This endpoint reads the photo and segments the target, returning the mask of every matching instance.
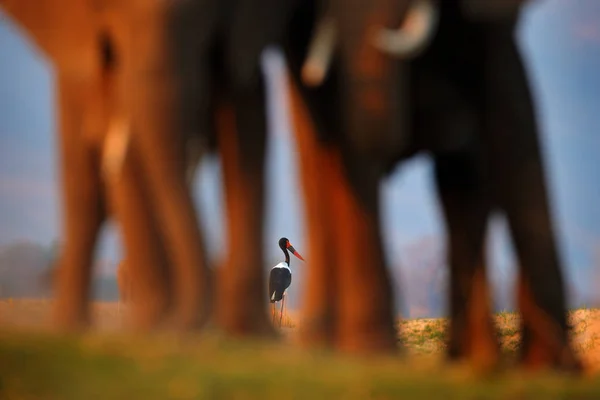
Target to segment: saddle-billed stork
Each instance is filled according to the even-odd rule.
[[[285,256],[285,261],[279,263],[271,269],[269,277],[269,293],[270,303],[272,303],[272,317],[275,318],[275,303],[281,300],[281,308],[279,324],[281,326],[284,307],[284,302],[286,289],[290,286],[292,279],[292,275],[290,267],[290,260],[289,251],[302,261],[304,261],[303,257],[296,251],[287,238],[283,237],[279,239],[279,245]]]

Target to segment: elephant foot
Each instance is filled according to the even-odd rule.
[[[169,305],[166,299],[151,299],[148,301],[137,301],[132,304],[131,323],[131,329],[141,332],[152,331],[161,329],[167,317],[169,309]]]
[[[71,286],[66,288],[66,290],[59,287],[53,307],[52,320],[52,327],[61,332],[81,332],[90,328],[92,322],[91,317],[90,303],[82,293]]]
[[[313,347],[329,348],[333,346],[334,338],[334,328],[336,320],[335,311],[336,300],[334,296],[337,292],[336,287],[331,280],[332,270],[336,264],[332,262],[328,264],[325,249],[320,247],[312,246],[318,250],[313,253],[310,268],[308,274],[307,285],[305,291],[305,302],[302,307],[297,338],[300,345],[308,348]]]
[[[488,315],[476,312],[472,307],[470,321],[465,321],[461,319],[452,320],[451,325],[450,338],[448,347],[447,358],[450,362],[456,362],[465,363],[473,368],[476,372],[486,373],[496,371],[500,366],[500,346],[496,334],[495,328],[491,319]]]
[[[528,370],[550,369],[572,373],[579,373],[583,371],[583,364],[571,347],[566,319],[566,314],[555,307],[540,307],[536,302],[528,282],[521,277],[518,288],[518,301],[522,319],[522,343],[519,364]]]
[[[333,331],[333,318],[329,316],[312,316],[308,315],[302,318],[298,334],[298,340],[300,345],[306,347],[323,347],[325,348],[332,347],[334,338]]]
[[[197,304],[191,305],[186,305],[174,306],[166,319],[165,325],[166,329],[184,332],[188,331],[191,332],[199,331],[203,329],[209,321],[210,317],[210,313],[207,309],[208,305]]]
[[[522,344],[523,346],[519,362],[523,368],[530,371],[549,370],[553,370],[567,373],[578,374],[582,373],[584,369],[581,361],[568,343],[563,342],[561,346],[549,346],[540,340],[530,340]]]
[[[465,341],[459,344],[451,340],[447,354],[447,360],[451,363],[465,363],[478,373],[486,374],[491,373],[499,369],[500,365],[500,349],[497,341],[487,335],[471,335],[471,340]]]
[[[340,351],[347,353],[360,354],[389,354],[399,351],[398,342],[395,330],[392,324],[384,323],[386,324],[374,324],[367,326],[358,326],[351,324],[342,325],[336,335],[335,348]]]
[[[500,347],[495,326],[491,316],[491,307],[489,303],[489,289],[484,269],[479,266],[468,280],[470,284],[470,292],[466,298],[453,304],[450,324],[450,336],[447,356],[450,361],[462,361],[471,366],[475,371],[483,373],[492,372],[500,366]],[[460,293],[461,289],[455,286],[452,290]]]
[[[174,299],[167,325],[172,329],[179,331],[187,331],[194,332],[203,330],[214,316],[214,284],[215,280],[212,271],[205,269],[202,272],[202,279],[198,279],[201,283],[197,284],[194,282],[195,289],[191,291],[188,287],[188,292],[185,297],[175,289],[173,295]]]
[[[54,307],[52,323],[53,328],[57,331],[67,333],[78,333],[83,332],[90,328],[91,324],[91,319],[89,310],[87,308],[77,304],[70,304],[58,301],[57,300]]]
[[[272,338],[276,337],[278,332],[271,322],[272,317],[264,307],[263,297],[253,289],[254,285],[250,285],[250,291],[246,285],[231,285],[232,281],[228,281],[224,279],[220,279],[221,285],[218,295],[219,299],[216,304],[215,315],[215,323],[219,331],[228,336],[236,337],[261,338]]]
[[[219,318],[218,327],[228,336],[243,338],[278,338],[278,332],[273,326],[261,306],[260,311],[249,312],[245,309],[223,315]]]

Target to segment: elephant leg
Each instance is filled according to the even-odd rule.
[[[58,73],[58,100],[60,131],[59,135],[62,182],[63,227],[64,243],[61,249],[60,265],[56,279],[56,301],[54,307],[54,319],[60,329],[74,330],[87,327],[90,321],[89,305],[92,261],[98,234],[106,215],[102,195],[98,157],[91,146],[86,142],[82,131],[83,121],[82,103],[85,96],[82,95],[85,90],[82,83],[68,79]]]
[[[449,245],[450,289],[450,325],[448,355],[451,360],[466,359],[479,369],[493,368],[497,363],[499,356],[499,347],[491,318],[490,295],[486,276],[484,254],[485,231],[490,211],[490,203],[480,165],[472,154],[465,153],[448,155],[435,155],[435,174],[437,189],[445,219]]]
[[[338,316],[335,346],[342,351],[355,352],[388,352],[397,348],[397,342],[391,280],[385,264],[380,233],[379,196],[379,178],[362,176],[368,166],[363,164],[360,170],[361,180],[360,185],[352,185],[341,152],[333,151],[328,154],[326,168],[331,197],[334,232],[335,254],[337,267],[335,271],[339,291]],[[354,167],[362,165],[353,156]]]
[[[566,299],[562,273],[551,216],[535,117],[526,74],[512,35],[514,29],[509,25],[499,24],[488,32],[487,74],[486,85],[488,96],[488,148],[498,197],[507,217],[509,227],[520,263],[519,304],[521,308],[523,329],[522,362],[526,367],[563,367],[569,369],[579,369],[580,365],[569,343],[566,313]]]
[[[128,273],[126,270],[126,263],[125,259],[122,259],[118,266],[117,273],[117,282],[119,290],[119,302],[127,302],[127,293]]]
[[[171,301],[170,282],[171,278],[168,273],[166,253],[154,214],[148,201],[149,196],[139,164],[139,155],[135,146],[130,146],[119,171],[108,177],[109,192],[114,214],[120,226],[124,247],[126,251],[126,264],[120,267],[125,269],[123,279],[125,299],[128,303],[132,300],[133,314],[132,325],[134,329],[145,330],[155,328],[163,321]],[[110,133],[107,140],[111,140]]]
[[[264,215],[264,164],[266,137],[266,115],[262,82],[257,87],[237,91],[233,95],[233,109],[226,107],[219,109],[218,134],[219,148],[222,160],[227,216],[227,245],[228,251],[224,267],[219,270],[219,287],[218,316],[219,324],[229,333],[236,335],[266,335],[274,334],[265,304],[263,225]]]
[[[172,323],[178,329],[198,329],[207,322],[211,308],[210,273],[207,263],[202,234],[192,196],[186,181],[185,137],[180,128],[178,108],[178,78],[172,69],[167,22],[169,8],[164,9],[153,10],[141,9],[132,22],[131,59],[131,69],[127,75],[133,126],[132,131],[140,150],[139,154],[143,172],[146,177],[150,195],[168,253],[173,276],[174,314]]]
[[[291,114],[295,137],[299,153],[300,175],[304,196],[305,217],[308,235],[309,259],[300,332],[300,339],[303,344],[310,345],[331,345],[333,339],[334,311],[337,300],[337,283],[334,278],[333,239],[333,230],[330,203],[329,187],[324,168],[327,152],[325,146],[318,141],[317,134],[308,111],[294,82],[290,79],[288,83],[288,90]]]
[[[539,162],[539,154],[530,154],[518,161],[514,158],[510,158],[511,163],[515,162],[521,164],[520,172],[512,171],[502,178],[503,183],[499,189],[507,194],[504,204],[509,227],[520,263],[520,276],[518,284],[518,303],[522,316],[522,364],[532,368],[554,366],[570,368],[578,368],[578,362],[569,344],[564,283],[559,262],[542,173]],[[519,146],[517,140],[511,145]]]
[[[519,173],[509,167],[507,176],[502,177],[503,184],[498,188],[506,194],[504,205],[509,227],[520,265],[520,275],[518,285],[518,303],[522,318],[522,334],[521,361],[526,367],[535,368],[556,366],[571,369],[579,369],[579,363],[569,343],[566,309],[565,291],[546,194],[542,173],[539,162],[539,154],[530,154],[519,161],[512,157],[509,162],[521,164]],[[511,144],[519,147],[518,140]]]

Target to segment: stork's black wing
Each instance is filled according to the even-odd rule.
[[[287,268],[276,267],[271,270],[269,278],[269,298],[271,303],[282,300],[283,295],[284,291],[290,286],[292,278],[290,270]]]

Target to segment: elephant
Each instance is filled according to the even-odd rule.
[[[409,2],[369,2],[355,1],[343,4],[332,1],[305,1],[297,5],[290,20],[283,46],[290,72],[291,104],[300,155],[300,167],[303,184],[309,237],[310,264],[308,273],[301,338],[305,344],[332,346],[342,351],[387,353],[398,348],[393,305],[393,291],[383,252],[381,234],[378,185],[382,176],[375,163],[371,162],[350,139],[367,127],[369,134],[394,139],[388,119],[396,112],[395,102],[383,102],[375,91],[379,88],[391,97],[400,89],[402,75],[394,72],[397,65],[372,45],[360,42],[377,26],[392,26],[403,21],[405,10],[409,19],[420,12],[418,3],[407,9]],[[409,28],[405,32],[407,58],[426,44],[430,33]],[[348,100],[357,96],[362,83],[368,93],[359,94],[367,110],[353,109],[355,104]],[[332,21],[348,29],[337,35],[332,32]],[[339,43],[338,53],[327,49],[335,37]],[[325,79],[325,69],[319,63],[333,63]]]
[[[334,345],[348,351],[389,351],[395,344],[393,333],[392,291],[382,255],[378,191],[378,183],[401,162],[422,151],[433,156],[435,180],[445,222],[450,273],[449,304],[450,323],[448,349],[448,360],[466,360],[480,369],[494,368],[499,363],[499,348],[491,318],[483,245],[487,223],[492,213],[502,213],[507,219],[520,263],[518,298],[523,334],[520,362],[526,368],[552,367],[578,372],[582,367],[572,348],[568,335],[564,282],[549,207],[537,126],[527,75],[513,35],[524,0],[482,2],[475,0],[412,0],[393,2],[357,1],[305,1],[295,10],[283,45],[290,71],[290,99],[299,148],[309,230],[311,264],[306,291],[304,341]]]
[[[178,129],[185,136],[199,137],[205,151],[219,153],[222,165],[226,216],[226,258],[216,272],[217,279],[214,309],[217,326],[232,334],[273,336],[275,331],[270,322],[265,301],[263,233],[264,207],[264,179],[266,135],[266,105],[264,81],[260,67],[260,59],[263,49],[283,35],[284,26],[292,2],[273,0],[239,0],[227,2],[190,0],[174,13],[174,21],[168,33],[173,50],[172,61],[175,80],[173,84],[179,96]],[[153,147],[155,151],[167,147],[172,137],[156,133]],[[153,166],[157,171],[164,168],[166,158],[153,156]],[[158,185],[170,182],[165,179],[156,179]],[[158,172],[151,172],[151,176],[158,177]],[[168,194],[167,187],[161,190]]]
[[[60,6],[55,0],[31,1],[2,0],[0,4],[18,23],[53,64],[56,72],[62,190],[63,232],[64,245],[61,251],[56,287],[55,321],[60,329],[77,330],[90,326],[89,300],[91,263],[99,229],[111,212],[119,222],[129,263],[141,301],[135,304],[133,326],[137,329],[150,329],[163,325],[185,328],[199,323],[203,279],[197,276],[206,266],[201,256],[202,249],[199,231],[195,226],[196,217],[190,199],[184,218],[197,232],[189,247],[198,260],[184,264],[177,259],[178,272],[173,273],[169,260],[172,250],[164,244],[162,223],[155,217],[157,205],[151,203],[152,192],[143,167],[142,147],[136,135],[129,135],[130,125],[138,125],[139,104],[129,94],[136,91],[137,81],[131,79],[133,67],[138,74],[149,61],[148,54],[141,54],[143,37],[136,31],[143,16],[155,13],[157,9],[133,2],[121,5],[109,2],[60,2]],[[187,157],[194,158],[191,150]],[[188,191],[183,196],[191,197]]]
[[[22,23],[56,64],[59,74],[66,239],[59,277],[57,309],[62,325],[73,326],[86,323],[90,260],[98,229],[106,215],[100,176],[106,166],[109,197],[123,229],[129,260],[149,249],[157,252],[149,264],[134,261],[136,280],[155,283],[166,295],[147,296],[157,304],[149,319],[154,324],[160,311],[171,308],[172,324],[183,330],[203,326],[213,307],[211,278],[186,179],[186,138],[200,138],[200,152],[218,147],[223,162],[228,230],[227,245],[250,257],[246,261],[229,253],[217,285],[217,323],[232,333],[271,333],[262,297],[262,245],[264,129],[264,101],[258,65],[259,52],[285,28],[284,46],[290,67],[293,105],[309,219],[311,265],[308,282],[306,341],[332,343],[343,350],[389,351],[396,347],[391,286],[383,255],[379,219],[378,183],[392,167],[418,151],[429,151],[435,158],[437,182],[450,238],[451,302],[450,358],[466,358],[482,366],[496,363],[498,352],[489,315],[482,248],[484,227],[493,209],[507,214],[522,266],[520,298],[524,334],[523,361],[527,366],[577,366],[568,342],[562,278],[548,210],[536,129],[525,76],[512,35],[521,1],[479,3],[475,0],[449,1],[420,0],[328,2],[262,0],[265,7],[257,7],[258,0],[240,0],[232,7],[214,2],[131,2],[119,7],[110,3],[79,4],[59,9],[46,0],[36,10],[22,2],[4,0],[3,5]],[[323,30],[330,41],[338,29],[338,53],[310,39]],[[398,32],[371,28],[396,26],[406,19]],[[464,46],[467,34],[478,34],[472,46]],[[385,53],[401,51],[404,61]],[[82,177],[67,172],[75,165]],[[136,232],[144,232],[153,237],[138,238]],[[432,115],[445,123],[436,125]]]
[[[75,157],[88,167],[88,176],[82,177],[65,166],[62,171],[65,184],[65,216],[73,226],[65,232],[66,249],[58,281],[57,308],[63,326],[86,325],[90,261],[98,229],[107,214],[102,199],[104,185],[100,178],[104,173],[108,195],[117,198],[112,204],[123,231],[128,268],[141,301],[134,304],[154,303],[144,327],[164,325],[186,330],[202,327],[214,316],[218,325],[231,334],[274,334],[268,318],[264,298],[262,233],[264,194],[264,162],[265,130],[264,91],[259,61],[261,51],[276,35],[286,18],[274,23],[269,16],[287,3],[273,0],[242,0],[229,4],[191,0],[182,2],[153,2],[135,1],[119,5],[108,1],[76,3],[71,11],[46,0],[37,8],[28,3],[6,0],[2,4],[29,32],[55,64],[60,74],[75,81],[86,72],[85,86],[91,100],[78,100],[82,112],[61,103],[61,135],[66,146],[81,139],[87,132],[65,124],[82,113],[94,114],[93,129],[99,140],[62,151],[62,158]],[[190,171],[204,152],[219,151],[223,163],[226,204],[228,253],[215,288],[212,282],[212,273],[205,258],[202,238],[189,189]],[[82,181],[89,183],[89,195],[81,202]],[[59,81],[60,93],[68,92],[67,82]],[[103,74],[103,62],[111,67]],[[233,257],[234,250],[244,257]]]

